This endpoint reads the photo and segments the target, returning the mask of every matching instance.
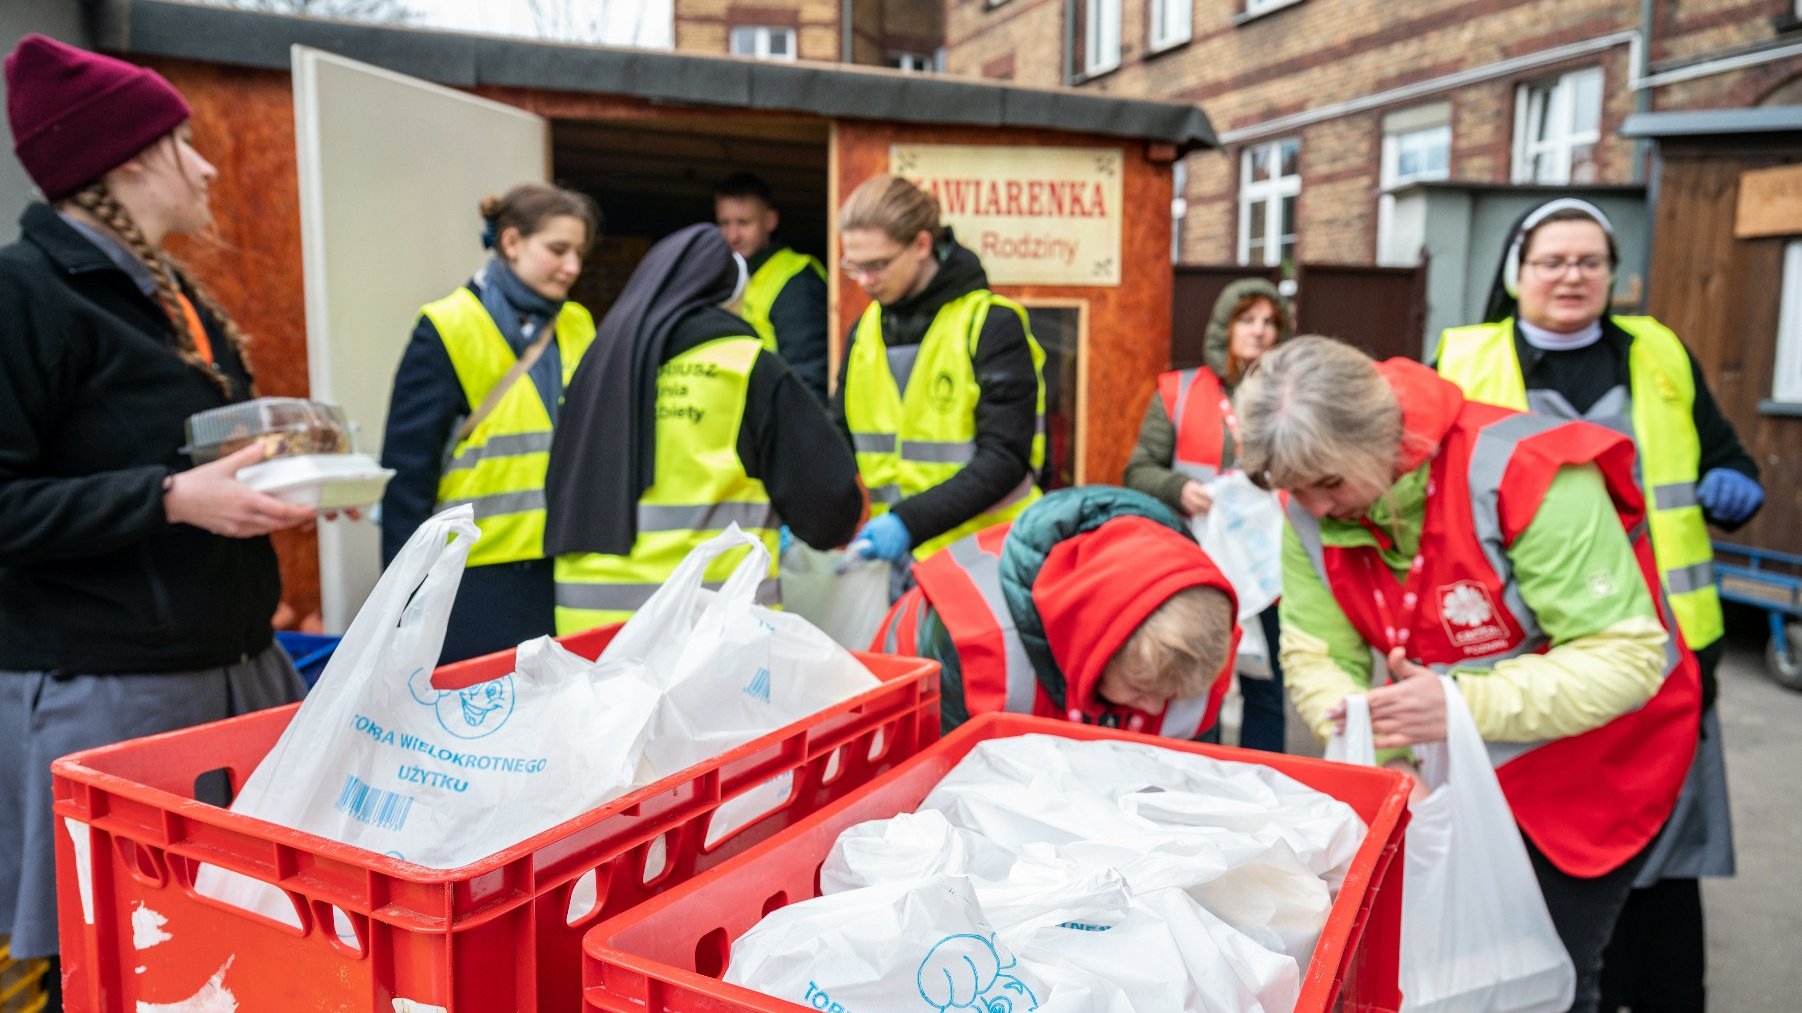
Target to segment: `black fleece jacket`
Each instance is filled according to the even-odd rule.
[[[989,312],[976,344],[973,365],[980,393],[975,412],[975,452],[966,466],[947,481],[898,503],[894,509],[916,545],[943,533],[985,511],[1014,490],[1031,471],[1031,450],[1036,424],[1039,380],[1020,318],[1012,312]],[[956,242],[948,228],[935,250],[940,267],[921,293],[881,308],[882,335],[888,348],[920,343],[942,307],[955,298],[989,286],[978,256]],[[833,409],[847,445],[850,441],[844,398],[849,355],[840,368]],[[855,337],[855,326],[846,342],[847,349]]]
[[[776,335],[778,353],[797,377],[822,405],[827,403],[827,380],[829,365],[827,316],[828,304],[826,283],[815,271],[806,268],[793,276],[773,300],[769,312],[770,323]],[[753,274],[782,246],[773,243],[752,256],[746,265]]]
[[[21,219],[22,238],[0,251],[0,413],[0,670],[104,674],[178,672],[231,664],[268,647],[281,588],[276,558],[268,537],[235,539],[168,522],[163,509],[164,476],[190,465],[181,448],[188,416],[229,402],[208,376],[177,358],[171,324],[155,303],[95,245],[42,203],[28,206]],[[216,321],[202,311],[202,320],[234,401],[249,397],[250,376]]]
[[[862,495],[857,485],[855,461],[819,403],[782,359],[765,351],[760,354],[750,374],[746,409],[737,440],[737,452],[749,475],[763,482],[774,507],[795,536],[817,549],[845,545],[855,533],[862,510]],[[397,471],[384,493],[381,520],[384,566],[433,512],[444,449],[460,419],[471,411],[441,338],[430,319],[420,317],[396,375],[382,454],[382,464]],[[670,358],[727,332],[745,333],[746,324],[724,313],[699,312],[681,321],[666,350]]]

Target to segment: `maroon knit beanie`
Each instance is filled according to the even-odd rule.
[[[190,117],[190,108],[178,91],[158,73],[120,60],[82,50],[36,33],[25,36],[4,60],[8,116],[19,161],[49,202],[61,200],[134,156]]]

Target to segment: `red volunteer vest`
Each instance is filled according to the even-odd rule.
[[[1630,533],[1641,574],[1671,634],[1662,686],[1644,706],[1585,733],[1540,743],[1488,743],[1501,786],[1523,831],[1556,866],[1570,875],[1594,878],[1617,868],[1647,845],[1667,821],[1696,749],[1700,680],[1693,656],[1682,644],[1665,605],[1644,527],[1644,503],[1633,477],[1631,440],[1591,423],[1559,421],[1465,400],[1432,459],[1420,551],[1405,584],[1397,580],[1374,547],[1321,547],[1317,520],[1293,504],[1288,514],[1340,607],[1364,639],[1383,652],[1404,645],[1410,657],[1443,673],[1456,666],[1487,668],[1506,658],[1547,651],[1550,645],[1519,593],[1504,551],[1531,522],[1559,466],[1595,463],[1602,471],[1623,525]],[[1406,404],[1412,378],[1389,374]]]
[[[1205,482],[1217,476],[1222,462],[1222,450],[1226,436],[1225,421],[1231,409],[1223,386],[1214,371],[1204,366],[1177,371],[1168,371],[1160,375],[1158,394],[1177,434],[1171,470]]]
[[[920,619],[926,607],[933,608],[951,636],[960,663],[966,708],[970,715],[992,712],[1022,713],[1154,733],[1174,738],[1193,739],[1213,725],[1231,677],[1230,663],[1205,696],[1174,700],[1161,713],[1149,713],[1096,700],[1086,711],[1082,701],[1067,699],[1061,709],[1040,681],[1016,629],[998,580],[1001,549],[1011,523],[993,526],[958,541],[914,566],[912,571],[918,586],[894,604],[872,642],[872,651],[906,655],[916,654]]]

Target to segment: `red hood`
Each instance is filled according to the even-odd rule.
[[[1403,436],[1397,474],[1407,474],[1431,457],[1453,424],[1466,399],[1458,386],[1420,363],[1402,358],[1392,358],[1376,364],[1376,368],[1395,393],[1403,412]]]
[[[1057,544],[1046,557],[1032,591],[1053,657],[1066,676],[1066,706],[1092,715],[1109,708],[1095,693],[1106,664],[1148,616],[1178,591],[1201,585],[1223,590],[1237,611],[1236,597],[1228,580],[1195,541],[1149,518],[1128,515],[1115,518],[1095,529]],[[1233,658],[1229,650],[1225,669],[1231,670]]]

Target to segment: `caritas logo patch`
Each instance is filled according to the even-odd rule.
[[[1469,653],[1482,653],[1494,641],[1507,639],[1507,630],[1497,619],[1498,611],[1486,587],[1475,581],[1465,580],[1439,587],[1440,619],[1447,636],[1453,645]]]

